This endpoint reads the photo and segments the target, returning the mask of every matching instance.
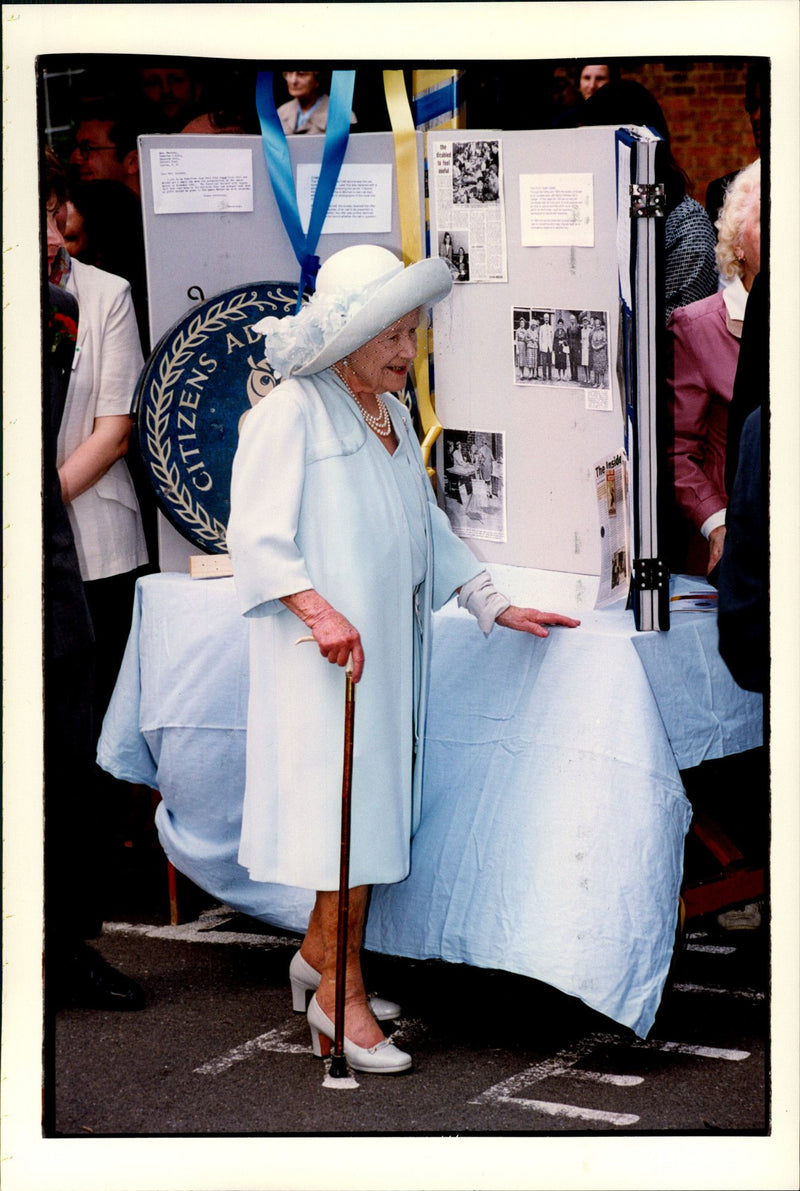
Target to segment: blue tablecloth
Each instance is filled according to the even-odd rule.
[[[365,938],[367,947],[388,954],[449,960],[517,972],[551,984],[645,1037],[657,1010],[671,957],[682,868],[683,841],[691,817],[678,769],[760,744],[761,698],[736,688],[716,650],[716,617],[701,613],[676,615],[669,634],[637,634],[624,607],[593,612],[596,581],[578,576],[493,566],[495,578],[512,599],[581,616],[580,630],[554,630],[545,641],[497,629],[486,640],[471,617],[452,603],[434,617],[432,688],[427,733],[422,822],[412,845],[412,872],[406,882],[373,890]],[[253,882],[236,862],[243,790],[248,677],[247,624],[237,613],[232,583],[164,573],[139,580],[130,640],[100,741],[99,763],[118,777],[157,788],[162,796],[156,820],[163,849],[178,870],[233,908],[286,929],[303,931],[313,899],[311,891]]]

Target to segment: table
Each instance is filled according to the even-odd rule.
[[[421,825],[413,841],[411,874],[405,882],[373,889],[364,945],[381,953],[459,962],[520,973],[556,987],[645,1037],[657,1010],[671,958],[682,869],[683,841],[692,815],[678,771],[706,759],[754,747],[761,742],[761,697],[738,689],[716,651],[716,617],[705,612],[676,615],[669,634],[637,634],[624,605],[594,612],[595,578],[492,565],[495,582],[514,600],[581,616],[579,630],[556,629],[544,640],[496,629],[485,639],[470,616],[452,602],[435,617]],[[157,831],[170,862],[202,888],[235,909],[282,928],[303,932],[314,897],[311,891],[253,882],[236,860],[243,792],[248,678],[248,624],[237,612],[232,579],[194,580],[184,575],[161,573],[138,581],[130,639],[99,744],[98,762],[115,776],[160,790]]]

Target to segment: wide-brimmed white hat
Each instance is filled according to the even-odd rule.
[[[445,261],[437,257],[423,260],[406,267],[394,253],[380,246],[363,244],[345,248],[328,258],[319,269],[316,292],[296,315],[279,318],[270,316],[255,324],[252,329],[266,336],[265,354],[269,363],[282,377],[305,376],[320,372],[365,344],[405,315],[420,307],[433,305],[447,295],[452,287],[452,275]]]

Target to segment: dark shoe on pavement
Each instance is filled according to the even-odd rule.
[[[66,960],[59,975],[58,984],[62,1002],[89,1007],[127,1011],[143,1009],[146,997],[142,989],[136,982],[113,967],[97,952],[87,945],[83,945]]]

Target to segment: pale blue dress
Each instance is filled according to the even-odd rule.
[[[280,602],[281,597],[314,587],[361,632],[366,666],[356,694],[350,885],[399,882],[409,873],[411,837],[419,820],[423,757],[421,749],[427,695],[431,610],[442,606],[458,587],[484,569],[464,542],[455,536],[434,498],[408,411],[395,397],[385,396],[399,444],[392,456],[366,426],[351,396],[331,369],[313,377],[285,381],[247,415],[233,466],[228,543],[240,608],[250,619],[250,678],[245,795],[239,859],[255,880],[315,889],[338,888],[345,682],[342,669],[325,661],[315,644],[295,644],[309,630]]]

